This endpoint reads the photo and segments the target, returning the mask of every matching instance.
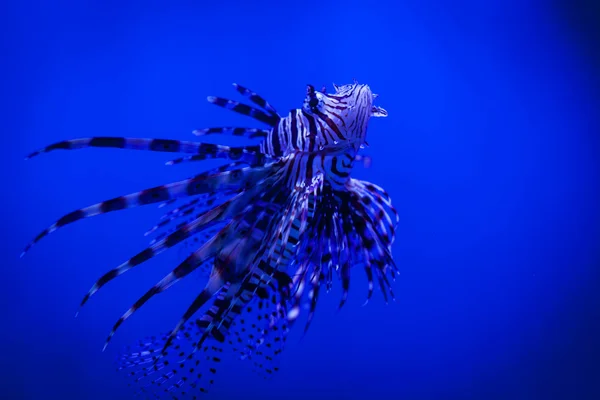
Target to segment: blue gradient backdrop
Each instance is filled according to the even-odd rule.
[[[139,337],[170,330],[204,281],[196,275],[153,300],[122,328],[105,354],[100,351],[111,324],[137,297],[175,265],[181,255],[176,249],[121,277],[95,296],[77,320],[73,318],[80,299],[97,277],[144,247],[142,234],[161,213],[153,206],[82,221],[42,240],[22,261],[17,258],[23,246],[39,231],[65,213],[94,202],[188,176],[197,166],[164,167],[169,155],[97,149],[51,153],[25,163],[23,155],[57,140],[92,135],[123,135],[191,139],[191,129],[250,121],[205,103],[206,95],[236,96],[229,84],[236,81],[262,94],[281,111],[300,106],[306,84],[345,83],[355,78],[372,86],[390,117],[371,121],[369,137],[372,168],[357,168],[356,175],[387,188],[401,215],[394,253],[403,274],[396,284],[397,302],[386,306],[379,295],[367,307],[361,307],[367,290],[362,277],[354,281],[349,305],[336,315],[337,291],[324,299],[307,338],[294,334],[282,359],[282,371],[271,383],[258,379],[243,362],[226,362],[212,392],[212,398],[283,399],[600,399],[599,292],[600,222],[597,66],[581,33],[553,2],[507,1],[392,2],[312,1],[292,2],[139,2],[95,1],[15,2],[2,4],[2,178],[2,251],[0,399],[128,399],[132,393],[112,366],[115,351]]]

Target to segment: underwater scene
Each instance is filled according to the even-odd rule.
[[[257,2],[44,2],[40,0],[2,5],[4,121],[3,274],[6,283],[0,295],[3,324],[0,399],[235,399],[580,400],[600,399],[600,57],[600,8],[592,2],[501,1]]]

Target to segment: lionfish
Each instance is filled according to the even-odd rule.
[[[212,383],[225,344],[243,359],[251,359],[257,371],[267,377],[277,370],[276,359],[283,349],[288,333],[302,312],[306,311],[305,333],[311,323],[322,288],[331,289],[335,275],[340,279],[342,291],[340,309],[347,300],[352,267],[364,268],[368,282],[367,303],[371,297],[377,281],[386,300],[393,295],[388,275],[394,280],[397,270],[391,252],[398,216],[387,193],[377,185],[350,177],[355,162],[364,157],[358,152],[367,145],[366,135],[369,118],[387,116],[387,111],[373,104],[375,97],[368,85],[355,82],[337,87],[331,95],[308,84],[302,108],[291,110],[284,118],[264,98],[244,87],[234,84],[236,90],[256,106],[217,97],[208,97],[208,102],[250,117],[267,125],[267,129],[240,127],[217,127],[193,131],[196,136],[219,134],[263,140],[259,144],[235,147],[188,141],[123,137],[94,137],[60,141],[31,154],[27,158],[58,149],[68,150],[98,147],[188,154],[167,163],[172,164],[222,158],[229,163],[186,179],[107,200],[66,214],[38,235],[25,249],[23,254],[44,237],[60,228],[84,218],[149,204],[169,205],[181,199],[188,199],[165,214],[158,224],[147,233],[173,226],[154,238],[148,247],[99,278],[82,300],[81,307],[108,282],[170,248],[193,239],[200,244],[181,263],[135,302],[116,322],[105,343],[105,348],[119,326],[156,294],[163,292],[195,270],[207,268],[209,280],[169,334],[144,339],[121,354],[117,365],[137,382],[138,391],[157,397],[164,395],[174,398],[206,392]]]

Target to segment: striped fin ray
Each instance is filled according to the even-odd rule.
[[[379,221],[378,226],[378,231],[386,243],[390,247],[394,240],[396,227],[399,221],[399,216],[392,204],[389,195],[382,189],[376,185],[364,181],[352,180],[350,187],[350,191],[360,196],[365,208],[371,216]]]
[[[383,218],[381,213],[385,213],[380,203],[381,198],[365,197],[365,195],[351,196],[351,205],[348,211],[350,217],[347,224],[350,228],[344,228],[352,233],[348,236],[355,255],[359,256],[363,261],[368,283],[368,291],[365,306],[372,297],[374,289],[374,271],[386,301],[387,303],[387,291],[394,298],[393,292],[386,277],[382,279],[381,275],[385,276],[386,265],[392,266],[389,270],[393,279],[397,269],[391,254],[391,245],[394,235],[394,225],[390,218]],[[381,208],[376,212],[368,211],[377,205]],[[391,223],[386,226],[383,222],[387,220]],[[364,201],[369,198],[374,201]],[[342,280],[344,275],[342,270]]]
[[[239,285],[232,285],[230,289],[231,293],[225,295],[228,299],[228,305],[222,308],[210,310],[200,319],[199,324],[215,337],[219,340],[224,340],[230,329],[246,306],[257,297],[260,299],[265,300],[269,298],[269,293],[284,293],[291,281],[289,277],[286,273],[272,269],[265,262],[260,262],[258,267],[261,271],[256,271],[249,273]],[[266,314],[263,316],[258,316],[258,320],[271,318]]]
[[[261,167],[249,167],[222,172],[214,175],[197,177],[159,186],[108,200],[68,213],[40,233],[27,245],[22,253],[21,257],[35,244],[46,236],[67,225],[82,219],[106,213],[165,201],[170,199],[188,197],[216,191],[229,191],[257,185],[278,169],[275,162]]]
[[[285,273],[264,271],[263,275],[275,275],[275,280],[268,283],[261,280],[258,274],[254,273],[250,274],[237,288],[233,284],[213,306],[196,323],[205,333],[196,346],[211,335],[218,341],[222,342],[229,338],[228,343],[233,346],[233,350],[240,353],[240,359],[253,359],[256,372],[262,371],[269,375],[278,370],[274,359],[283,349],[287,330],[283,305],[285,301],[290,279]],[[262,268],[269,268],[266,264],[262,263]],[[231,295],[232,291],[237,293]]]
[[[296,186],[279,212],[281,216],[276,218],[280,221],[274,229],[276,241],[267,253],[265,259],[270,266],[275,270],[286,267],[295,253],[302,234],[306,228],[307,220],[312,217],[314,209],[314,205],[311,201],[311,194],[314,193],[313,200],[323,182],[323,176],[319,174],[312,178],[312,182],[308,185],[302,185]],[[272,258],[275,254],[278,258]]]
[[[361,260],[361,253],[354,251],[353,240],[357,241],[356,229],[352,220],[349,216],[352,211],[347,201],[343,201],[341,208],[341,217],[338,222],[339,226],[339,231],[343,233],[338,236],[338,244],[341,253],[339,262],[340,264],[339,274],[342,286],[342,297],[338,306],[338,310],[341,309],[348,299],[351,274],[350,273],[351,266],[358,264]]]
[[[101,288],[109,282],[134,267],[144,262],[194,235],[199,232],[242,212],[248,202],[256,199],[257,192],[259,195],[262,187],[258,185],[253,188],[239,194],[235,197],[216,207],[205,212],[200,213],[197,218],[137,254],[124,263],[106,273],[99,279],[95,283],[82,300],[81,307]]]
[[[246,97],[250,99],[253,103],[259,106],[266,111],[270,116],[280,119],[281,117],[272,105],[268,103],[265,99],[256,93],[236,83],[233,83],[234,88],[241,94]]]
[[[255,210],[249,213],[252,215],[258,215],[255,220],[260,221],[261,219],[274,220],[279,220],[278,224],[270,229],[263,230],[261,235],[263,244],[254,257],[254,261],[250,262],[250,266],[255,265],[257,267],[249,267],[250,271],[239,286],[238,292],[233,295],[228,309],[224,311],[220,320],[217,320],[208,313],[203,317],[205,321],[207,330],[219,329],[223,326],[226,332],[237,317],[246,303],[257,295],[262,298],[265,296],[260,294],[268,286],[272,286],[276,281],[276,287],[285,288],[289,287],[290,278],[284,273],[280,271],[279,263],[272,263],[272,258],[278,242],[282,252],[285,249],[289,236],[282,232],[282,228],[286,225],[285,218],[281,219],[277,217],[273,217],[274,213],[269,211],[269,203],[267,200],[267,208],[262,211],[258,211],[264,207],[259,204],[254,205]],[[275,242],[275,245],[268,246],[268,249],[264,244]],[[282,190],[277,190],[275,194],[279,195]],[[279,237],[279,242],[275,241]],[[231,287],[235,290],[235,285]]]
[[[372,238],[374,247],[377,251],[381,259],[385,266],[391,266],[395,269],[397,269],[390,251],[391,243],[390,235],[386,235],[386,232],[382,232],[382,225],[386,227],[380,222],[384,220],[382,216],[386,212],[382,209],[374,215],[369,214],[370,209],[364,206],[356,196],[352,196],[353,211],[364,220],[364,225],[368,231],[369,235],[367,236]],[[378,204],[375,202],[369,203],[369,205]],[[391,236],[393,239],[393,230]],[[363,234],[367,232],[364,230]]]
[[[197,230],[208,225],[220,221],[225,214],[228,204],[224,204],[218,209],[212,210],[204,214],[192,222],[182,227],[165,238],[148,247],[117,267],[107,272],[98,279],[83,298],[79,307],[83,307],[90,298],[105,285],[114,279],[138,265],[150,259],[181,242],[193,236]]]
[[[335,230],[335,247],[337,251],[337,255],[335,264],[341,281],[342,291],[342,296],[338,308],[339,311],[345,304],[349,295],[350,281],[350,269],[353,256],[347,240],[348,236],[344,228],[348,227],[346,215],[342,215],[334,224]]]
[[[307,219],[312,218],[314,211],[309,194],[319,186],[320,182],[317,178],[311,186],[307,187],[298,200],[286,213],[288,216],[289,221],[282,220],[286,226],[283,231],[279,236],[279,248],[277,259],[269,257],[270,262],[273,269],[287,268],[291,261],[293,263],[299,260],[309,260],[313,257],[313,252],[311,248],[306,248],[304,245],[312,239],[304,237]],[[297,274],[293,279],[288,277],[288,281],[283,283],[279,279],[278,282],[281,287],[285,286],[290,293],[294,292],[294,286],[296,291],[295,294],[302,294],[302,290],[299,286],[298,276]],[[292,305],[289,316],[294,320],[300,311],[299,306],[299,298],[292,298]],[[300,276],[305,274],[304,267],[308,268],[308,264],[304,261],[300,261]],[[318,289],[317,291],[314,306],[316,305],[316,301],[318,297]],[[288,319],[287,308],[285,319]],[[303,243],[303,246],[298,246],[299,242]],[[311,309],[314,313],[314,307]],[[310,323],[308,322],[306,329]]]
[[[220,172],[231,170],[244,165],[240,162],[235,162],[229,164],[223,165],[196,175],[190,179],[194,178],[198,178],[202,176],[206,176]],[[174,199],[170,199],[159,204],[158,208],[166,207],[178,201],[175,197]]]
[[[369,215],[371,224],[379,239],[388,249],[392,244],[395,237],[395,229],[396,225],[377,197],[374,197],[369,195],[365,195],[359,200],[362,204],[361,205],[365,214]]]
[[[67,140],[55,143],[33,152],[26,157],[27,160],[41,154],[56,150],[71,150],[82,149],[91,147],[114,148],[136,150],[176,153],[187,153],[214,159],[220,158],[225,159],[236,160],[245,157],[248,163],[256,163],[255,158],[262,158],[258,151],[258,146],[250,146],[232,147],[206,143],[168,139],[137,138],[131,137],[91,137]]]
[[[217,273],[213,273],[210,277],[207,285],[197,296],[185,312],[179,321],[168,336],[160,353],[164,353],[171,344],[176,338],[179,332],[193,315],[197,312],[212,298],[218,293],[219,293],[213,304],[218,304],[226,299],[226,294],[231,286],[231,282],[224,282],[221,276]],[[198,327],[202,327],[203,332],[206,333],[206,331],[199,322],[199,319],[195,322]],[[204,334],[200,340],[203,342],[208,336]],[[212,335],[220,342],[222,342],[221,337]],[[201,346],[202,343],[197,342],[194,347]]]
[[[160,293],[166,290],[192,272],[205,261],[215,256],[222,244],[227,241],[232,233],[232,224],[230,223],[216,235],[204,244],[149,290],[141,297],[118,319],[106,340],[105,348],[120,325],[155,295]],[[194,311],[198,309],[224,287],[226,282],[222,279],[220,271],[214,268],[205,287],[197,297],[190,309],[196,307]]]
[[[283,208],[288,212],[282,212],[278,224],[274,230],[275,233],[273,239],[277,239],[275,243],[266,254],[267,263],[275,269],[284,264],[283,260],[286,255],[291,255],[289,244],[293,248],[297,244],[298,236],[293,234],[290,241],[290,235],[294,229],[294,223],[296,219],[299,192],[296,191],[289,197],[287,206]],[[271,258],[275,255],[277,255],[277,259]]]
[[[338,309],[345,304],[349,291],[351,266],[364,263],[369,282],[369,289],[367,301],[371,298],[373,291],[373,271],[370,264],[388,260],[389,253],[387,249],[381,250],[382,244],[375,236],[381,236],[380,229],[373,222],[372,218],[373,213],[367,216],[363,199],[365,195],[346,191],[341,192],[333,190],[330,186],[326,186],[321,196],[320,204],[315,214],[313,228],[307,232],[307,237],[302,239],[306,243],[313,243],[317,254],[321,255],[315,261],[319,266],[320,281],[324,282],[329,289],[331,287],[334,271],[338,272],[342,285],[342,296]],[[307,253],[306,247],[302,252]],[[311,295],[309,291],[309,300]]]
[[[227,242],[232,242],[234,237],[238,242],[247,242],[251,246],[236,246],[232,249],[242,249],[242,253],[230,253],[230,247],[222,247],[218,250],[219,254],[215,262],[214,273],[209,280],[209,284],[218,278],[221,282],[227,282],[231,279],[236,280],[239,273],[247,274],[247,270],[251,270],[252,263],[241,271],[236,271],[236,265],[226,262],[233,256],[239,256],[244,254],[243,249],[253,249],[252,243],[257,241],[255,237],[257,232],[259,241],[265,235],[260,231],[269,227],[268,221],[272,221],[272,213],[268,212],[269,199],[268,193],[273,192],[280,194],[281,190],[276,186],[269,191],[264,192],[246,210],[244,214],[238,214],[229,224],[229,232]],[[172,332],[170,337],[175,337],[178,331],[206,302],[214,293],[205,289],[190,306]],[[202,322],[206,322],[204,338],[211,334],[216,338],[224,338],[223,334],[216,335],[223,321],[209,320],[216,315],[211,315],[212,309],[205,313]],[[229,308],[219,313],[219,315],[226,315],[235,304],[238,294],[230,299],[228,294]],[[237,291],[237,285],[232,285],[226,293]],[[198,342],[198,346],[202,345],[202,340]],[[169,339],[164,346],[169,346]],[[216,323],[216,330],[212,329]],[[266,203],[267,207],[260,205]],[[225,260],[222,264],[221,259]]]
[[[233,311],[234,315],[233,317],[237,317],[243,310],[244,305],[246,305],[253,299],[253,295],[249,292],[259,287],[258,283],[250,283],[250,280],[246,280],[240,283],[230,285],[227,290],[222,292],[222,295],[213,304],[196,322],[199,327],[205,331],[196,346],[202,345],[204,341],[211,336],[220,342],[224,342],[228,333],[228,329],[220,329],[228,314]],[[264,287],[262,291],[258,291],[259,295],[264,295]],[[235,318],[231,318],[226,321],[230,321]]]
[[[225,325],[225,330],[229,329],[230,322],[236,318],[243,304],[253,297],[260,290],[266,285],[272,285],[275,281],[277,287],[283,292],[289,292],[292,282],[291,278],[280,270],[286,267],[288,262],[293,253],[288,245],[291,244],[291,249],[295,248],[300,233],[298,229],[298,223],[294,213],[290,210],[296,210],[294,199],[297,200],[297,196],[292,196],[288,205],[287,212],[282,213],[288,217],[280,219],[280,223],[271,230],[271,238],[265,238],[265,242],[269,243],[278,238],[268,251],[262,249],[263,259],[259,263],[255,272],[247,276],[243,282],[239,291],[234,297],[237,301],[232,303],[229,310],[225,314],[225,318],[215,326],[219,330],[221,325]],[[241,305],[235,303],[241,300]],[[277,254],[277,258],[272,257]],[[254,278],[255,282],[251,283]]]
[[[272,127],[276,126],[280,119],[278,116],[267,113],[258,109],[239,102],[219,97],[212,96],[208,96],[207,99],[209,102],[216,105],[236,112],[253,118],[268,125]]]
[[[380,240],[375,232],[369,219],[368,215],[362,213],[358,211],[352,214],[353,222],[359,236],[362,240],[363,245],[366,250],[367,260],[368,265],[374,265],[377,267],[374,271],[376,273],[384,299],[387,304],[388,292],[394,300],[394,295],[390,284],[385,275],[385,267],[390,265],[395,269],[396,267],[392,257],[387,247]]]
[[[352,179],[351,184],[359,187],[370,193],[375,197],[376,197],[381,204],[386,206],[389,210],[394,216],[395,222],[392,223],[395,225],[397,225],[399,221],[399,217],[397,212],[392,203],[391,198],[387,192],[382,188],[372,183],[356,179]]]
[[[184,326],[188,319],[192,317],[206,302],[208,299],[201,293],[188,309],[171,333],[171,337],[175,337],[179,329]],[[246,235],[239,236],[235,233],[239,232],[242,225],[239,217],[230,222],[232,237],[238,236],[236,240],[240,241],[251,240],[250,236],[260,223],[261,218],[266,218],[267,214],[263,212],[263,216],[259,215],[249,227]],[[234,277],[240,273],[231,270],[231,266],[225,263],[221,264],[216,259],[214,271],[222,281],[228,281],[227,277]],[[202,327],[206,329],[206,335],[211,334],[216,334],[212,329],[212,321],[205,319],[203,321],[207,325]],[[229,298],[229,304],[233,304],[228,295],[229,291],[237,291],[237,284],[232,284],[225,293],[225,297]],[[203,317],[212,317],[210,309]],[[253,213],[247,211],[246,215],[253,216]],[[219,249],[220,253],[227,250]],[[229,253],[224,257],[230,258]],[[228,270],[220,270],[225,267]],[[171,342],[168,340],[166,346]],[[221,253],[218,257],[223,257]],[[248,269],[252,268],[249,265]],[[241,273],[246,275],[246,272]],[[212,274],[210,279],[213,279]]]
[[[261,220],[270,221],[277,220],[269,210],[270,203],[267,196],[265,206],[256,202],[246,214],[254,220],[253,226],[248,230],[247,239],[242,238],[241,240],[252,240],[259,226],[263,226],[258,235],[260,244],[247,268],[248,272],[241,283],[232,285],[225,296],[227,300],[220,307],[214,306],[204,314],[198,322],[205,331],[204,338],[211,334],[219,340],[223,340],[233,322],[241,312],[246,304],[257,295],[262,298],[266,295],[265,285],[270,285],[271,279],[275,278],[279,287],[287,285],[286,275],[278,271],[276,266],[272,266],[262,260],[268,254],[269,249],[264,245],[273,241],[280,231],[278,228],[270,229]],[[277,195],[281,194],[281,190],[271,190]],[[198,344],[202,344],[202,337]]]
[[[269,266],[263,262],[258,261],[258,271],[253,271],[252,265],[257,261],[253,261],[248,269],[250,270],[241,282],[230,286],[229,290],[225,294],[223,301],[219,304],[214,304],[196,323],[206,331],[196,345],[198,346],[202,345],[204,340],[211,335],[219,341],[224,341],[230,325],[239,315],[242,311],[244,306],[253,299],[255,295],[264,298],[267,292],[265,287],[269,282],[264,280],[264,276],[270,276],[274,275],[274,271],[271,272],[263,270]],[[264,252],[264,248],[260,250],[255,258],[260,258]],[[224,326],[224,330],[220,329]]]
[[[322,238],[326,241],[319,252],[324,255],[320,261],[326,265],[326,276],[325,281],[329,286],[331,282],[332,268],[338,271],[342,285],[343,292],[340,307],[344,304],[347,297],[350,280],[350,266],[363,263],[368,281],[367,303],[371,297],[374,289],[373,278],[376,277],[385,297],[389,294],[394,297],[393,292],[385,275],[386,271],[390,272],[393,278],[397,269],[390,252],[396,224],[390,214],[396,214],[387,195],[376,186],[366,182],[350,180],[345,191],[328,192],[317,216],[316,226],[323,230]],[[338,214],[337,218],[326,217]]]
[[[196,211],[198,211],[212,207],[217,201],[221,200],[220,196],[224,197],[235,194],[235,190],[230,192],[211,192],[202,194],[195,198],[165,213],[154,227],[148,230],[144,235],[147,236],[176,219],[189,214],[188,210],[192,208]],[[229,163],[196,175],[188,179],[200,178],[223,172],[232,170],[242,166],[244,164],[240,162]],[[160,208],[171,204],[177,201],[179,199],[175,198],[162,203],[161,202]]]

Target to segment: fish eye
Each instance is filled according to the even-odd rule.
[[[307,85],[307,90],[306,92],[307,96],[305,100],[304,107],[306,111],[313,112],[317,111],[322,104],[322,93],[317,92],[312,85]]]

